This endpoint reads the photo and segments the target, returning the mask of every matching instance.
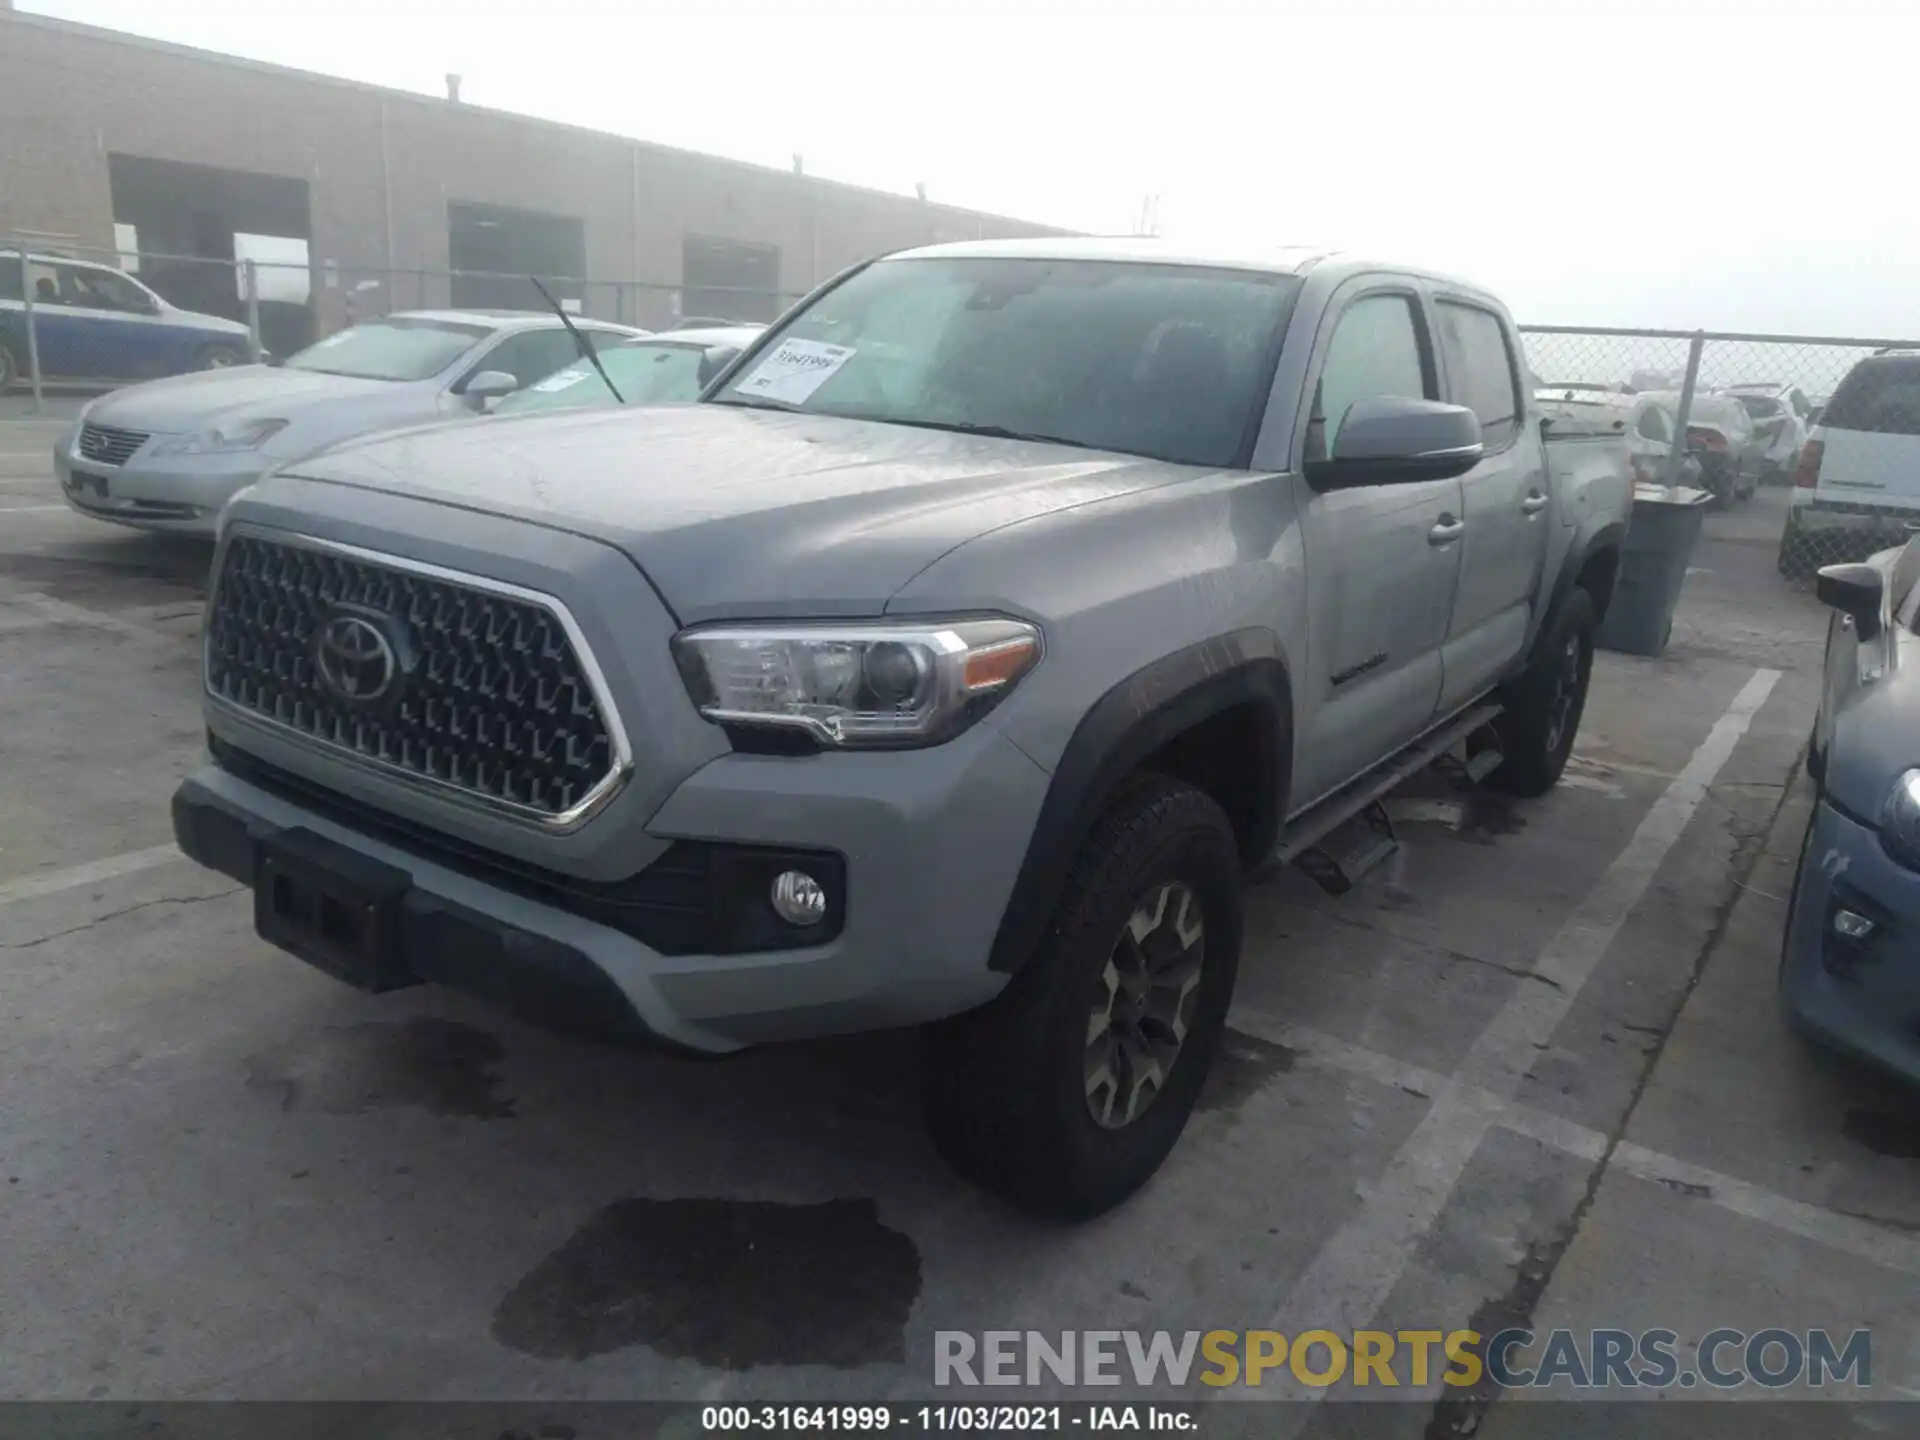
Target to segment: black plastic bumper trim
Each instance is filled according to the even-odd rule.
[[[466,992],[547,1028],[698,1054],[653,1032],[614,982],[583,951],[475,911],[414,884],[399,903],[399,961],[416,977]],[[177,788],[171,804],[176,842],[190,859],[251,886],[258,841],[282,830],[241,812],[190,779]]]

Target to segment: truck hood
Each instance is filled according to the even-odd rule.
[[[190,433],[226,424],[269,418],[298,419],[320,409],[357,403],[398,388],[390,382],[254,365],[190,373],[129,386],[103,397],[88,410],[88,419],[100,424],[163,433]]]
[[[433,426],[351,442],[286,468],[259,487],[262,500],[299,504],[287,490],[306,480],[383,491],[523,520],[601,540],[622,549],[646,573],[682,622],[727,617],[879,613],[906,581],[958,544],[1007,524],[1203,474],[1192,467],[1053,444],[1003,440],[871,422],[706,404],[652,409],[573,411]]]

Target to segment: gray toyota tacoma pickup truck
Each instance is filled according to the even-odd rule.
[[[1498,763],[1486,782],[1526,796],[1553,786],[1574,742],[1599,617],[1613,588],[1629,488],[1619,446],[1544,442],[1510,317],[1486,292],[1429,274],[1300,251],[1258,261],[1178,254],[1155,242],[1053,240],[930,247],[857,266],[801,302],[687,407],[498,418],[371,437],[292,464],[238,495],[224,514],[206,620],[204,670],[211,762],[178,789],[173,820],[186,853],[253,886],[259,934],[344,981],[375,992],[425,981],[460,987],[540,1020],[716,1054],[771,1040],[923,1024],[924,1100],[935,1141],[960,1171],[1025,1208],[1072,1217],[1101,1212],[1145,1182],[1177,1142],[1223,1035],[1242,943],[1242,883],[1455,741]]]

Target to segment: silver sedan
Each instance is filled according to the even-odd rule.
[[[226,500],[271,468],[351,438],[376,431],[474,414],[578,358],[576,343],[556,315],[528,312],[419,311],[394,314],[335,333],[275,366],[255,365],[177,376],[117,390],[89,404],[54,449],[55,470],[69,505],[88,516],[151,530],[212,536]],[[646,332],[582,319],[575,326],[594,347],[623,344]]]

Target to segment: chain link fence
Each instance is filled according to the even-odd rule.
[[[546,310],[548,305],[525,273],[371,267],[266,257],[208,258],[0,237],[0,389],[31,389],[37,402],[44,388],[95,390],[128,381],[294,353],[346,327],[396,312],[427,309]],[[543,283],[570,314],[661,331],[700,322],[716,324],[768,322],[799,297],[798,292],[707,284],[542,275]]]
[[[1684,445],[1668,448],[1667,484],[1697,463],[1697,483],[1725,507],[1747,504],[1760,486],[1789,487],[1789,507],[1780,542],[1778,567],[1790,579],[1805,580],[1822,565],[1858,559],[1903,542],[1920,526],[1920,342],[1860,338],[1528,326],[1520,328],[1538,394],[1553,399],[1620,397],[1620,413],[1650,441],[1663,423],[1645,413],[1656,406]]]

